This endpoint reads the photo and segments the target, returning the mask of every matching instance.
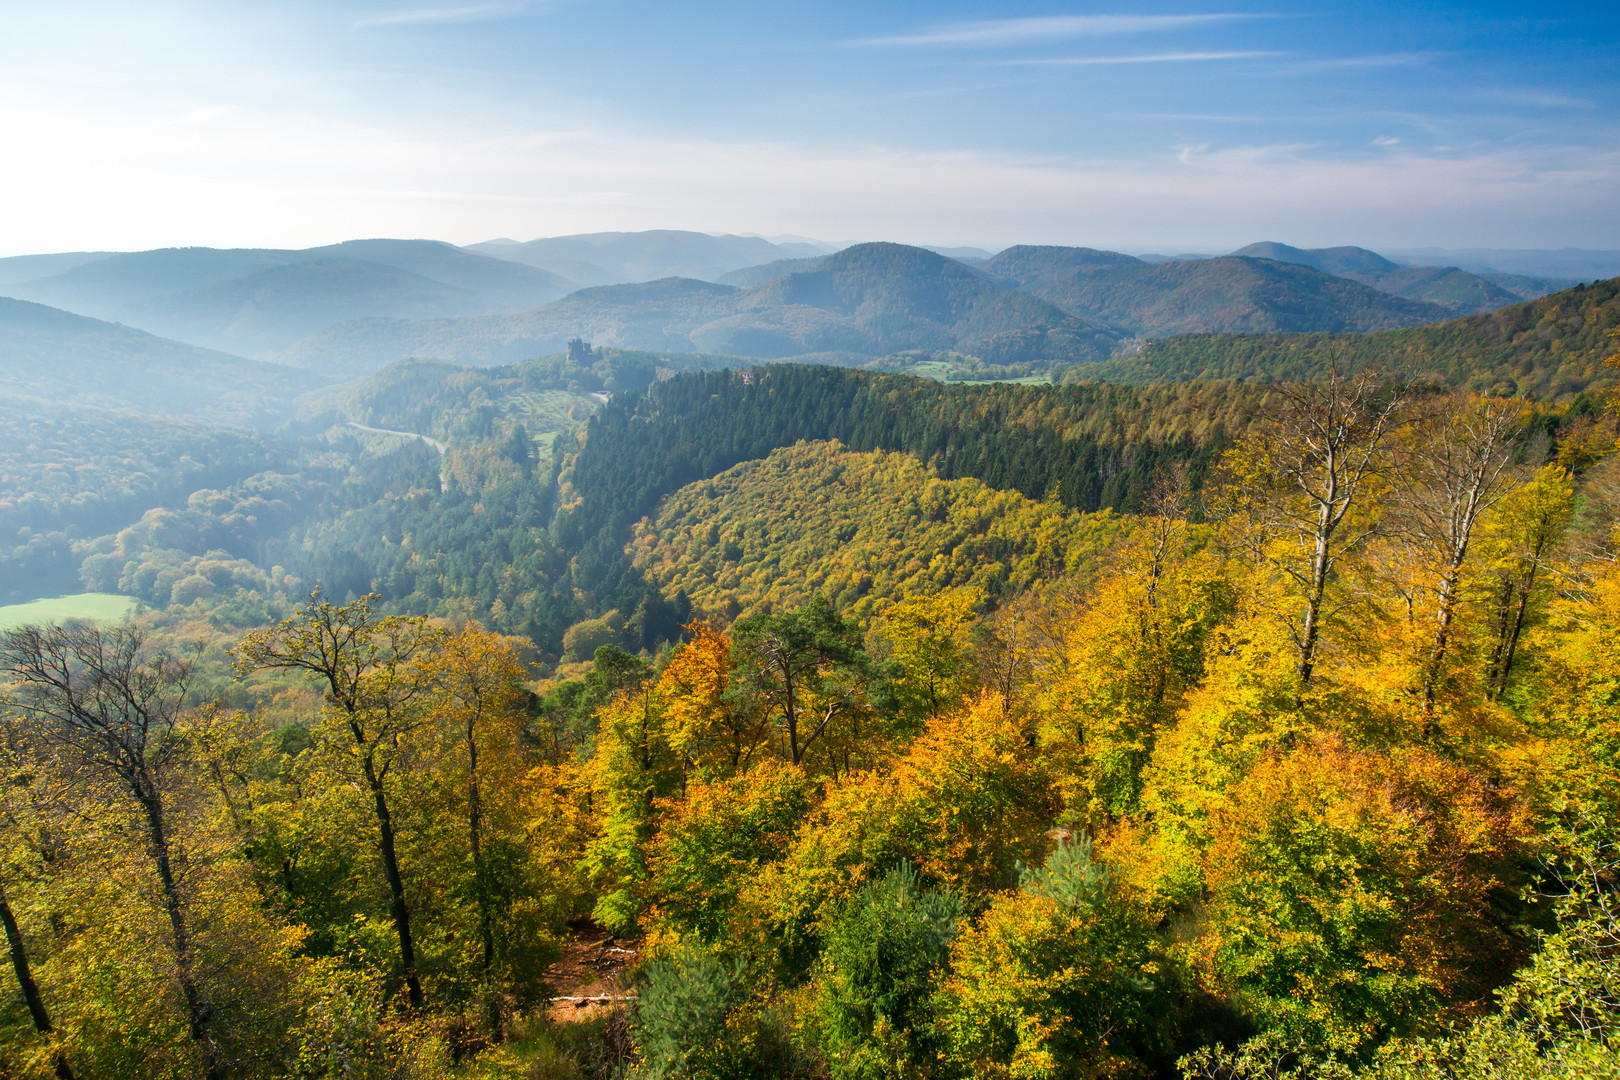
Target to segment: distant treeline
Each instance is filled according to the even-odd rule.
[[[1157,340],[1136,355],[1065,369],[1062,381],[1097,380],[1135,384],[1214,379],[1310,380],[1321,377],[1332,364],[1349,371],[1375,365],[1409,376],[1499,396],[1525,396],[1547,401],[1567,400],[1585,391],[1602,389],[1616,383],[1615,372],[1602,363],[1617,347],[1607,334],[1620,327],[1620,282],[1620,278],[1580,286],[1533,301],[1425,327],[1360,334],[1191,334]]]

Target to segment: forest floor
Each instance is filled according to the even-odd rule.
[[[545,970],[544,979],[552,991],[548,1018],[555,1023],[586,1021],[611,1012],[634,997],[625,975],[641,958],[634,942],[620,940],[604,930],[591,926],[564,947],[562,957]]]

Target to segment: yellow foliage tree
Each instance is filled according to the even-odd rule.
[[[1492,891],[1514,881],[1511,863],[1523,827],[1516,810],[1481,777],[1423,748],[1385,752],[1357,750],[1334,736],[1302,739],[1293,749],[1268,755],[1255,765],[1211,816],[1211,840],[1204,862],[1210,917],[1194,957],[1220,986],[1265,1018],[1324,1049],[1355,1051],[1384,1035],[1436,1025],[1448,1006],[1477,999],[1501,974],[1515,947],[1492,916]]]

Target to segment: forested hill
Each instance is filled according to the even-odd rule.
[[[985,263],[983,271],[1044,299],[1071,314],[1108,323],[1145,336],[1198,332],[1251,332],[1360,331],[1417,326],[1445,319],[1453,310],[1438,305],[1397,297],[1363,284],[1306,267],[1264,259],[1229,257],[1151,264],[1115,253],[1079,249],[1014,247]]]
[[[526,310],[569,293],[573,283],[543,270],[469,252],[437,241],[370,239],[301,250],[176,248],[100,256],[68,266],[35,260],[31,266],[45,275],[8,283],[5,293],[97,318],[119,321],[160,335],[244,355],[257,355],[284,348],[298,339],[340,321],[368,317],[435,318]]]
[[[853,246],[823,259],[815,270],[789,274],[752,290],[739,299],[738,308],[749,311],[804,307],[843,316],[867,333],[877,352],[956,349],[976,355],[992,364],[1051,363],[1102,360],[1120,339],[1118,331],[1064,311],[1042,299],[1007,288],[958,262],[925,249],[890,243],[870,243]],[[716,351],[749,352],[736,347]]]
[[[638,522],[631,547],[635,565],[667,598],[688,597],[692,612],[721,626],[762,611],[789,611],[822,594],[839,610],[864,622],[905,598],[968,587],[1001,598],[1063,579],[1090,580],[1108,548],[1130,530],[1130,515],[1084,514],[1011,492],[991,490],[975,479],[940,480],[909,454],[883,452],[853,453],[836,442],[803,442],[738,465],[709,480],[687,485],[664,500],[656,517]]]
[[[1205,465],[1251,422],[1263,391],[1232,384],[1187,384],[1150,389],[1113,386],[952,385],[911,377],[805,365],[773,365],[746,373],[723,371],[680,375],[639,392],[618,395],[592,419],[567,479],[578,498],[561,515],[558,534],[564,546],[614,560],[633,523],[656,510],[659,500],[683,486],[802,440],[837,440],[854,451],[901,450],[933,465],[943,479],[973,477],[991,487],[1059,501],[1076,510],[1135,509],[1160,464],[1189,461],[1196,481]]]
[[[97,320],[29,302],[0,297],[0,391],[57,405],[83,406],[130,411],[235,427],[276,428],[291,415],[296,397],[328,382],[325,373],[295,371],[159,337],[126,326]]]
[[[1485,314],[1464,317],[1432,326],[1367,334],[1199,334],[1158,340],[1138,354],[1071,371],[1069,377],[1141,384],[1200,379],[1311,379],[1323,374],[1331,363],[1350,370],[1374,365],[1496,395],[1526,395],[1552,402],[1616,384],[1616,372],[1602,363],[1617,347],[1607,334],[1620,327],[1620,277],[1577,287]]]
[[[1350,246],[1321,249],[1302,249],[1274,242],[1261,242],[1240,249],[1231,254],[1311,267],[1324,273],[1347,278],[1397,296],[1439,304],[1460,315],[1484,312],[1536,297],[1573,283],[1568,281],[1534,291],[1515,292],[1500,283],[1452,266],[1403,266],[1367,249]],[[1533,286],[1533,279],[1501,276],[1502,282],[1512,281],[1518,289],[1527,289]]]
[[[909,350],[958,351],[1002,367],[1019,366],[1018,375],[1107,358],[1122,336],[1116,331],[1067,313],[1042,300],[990,280],[955,261],[923,249],[893,244],[862,244],[826,258],[811,272],[789,274],[749,290],[679,278],[582,290],[550,304],[521,314],[426,321],[371,319],[339,324],[300,342],[280,355],[284,363],[365,373],[411,355],[478,364],[508,363],[559,351],[575,336],[604,346],[683,353],[716,353],[775,359],[819,353],[866,359]]]

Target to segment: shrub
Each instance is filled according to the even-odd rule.
[[[829,934],[823,954],[817,1008],[832,1076],[837,1080],[860,1080],[901,1075],[907,1062],[920,1060],[925,1048],[930,994],[963,913],[959,896],[922,888],[914,865],[905,861],[855,896]]]

